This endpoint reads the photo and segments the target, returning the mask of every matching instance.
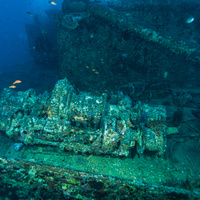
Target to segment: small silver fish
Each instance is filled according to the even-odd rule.
[[[31,16],[33,16],[33,14],[31,12],[27,11],[26,13]]]
[[[189,24],[193,22],[195,18],[194,17],[190,17],[186,19],[185,23]]]

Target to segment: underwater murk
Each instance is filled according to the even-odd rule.
[[[200,199],[200,88],[200,2],[195,0],[144,0],[66,0],[40,2],[34,1],[26,1],[26,6],[20,1],[18,8],[23,10],[25,16],[14,22],[6,25],[4,31],[10,26],[12,30],[23,24],[24,31],[19,40],[12,41],[10,29],[7,34],[6,47],[2,54],[0,72],[1,81],[0,96],[0,199],[12,200],[21,199],[29,199],[34,200],[47,199],[120,200],[167,199],[193,200]],[[13,6],[8,1],[5,5],[5,10]],[[12,59],[3,59],[12,52]],[[13,9],[12,16],[16,16],[17,9]],[[17,51],[19,42],[24,42]]]

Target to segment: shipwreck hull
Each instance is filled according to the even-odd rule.
[[[57,33],[59,64],[59,72],[60,78],[67,77],[71,83],[81,90],[88,91],[92,91],[97,90],[101,91],[108,90],[116,90],[120,88],[124,91],[128,90],[126,86],[129,82],[140,83],[148,85],[154,85],[150,88],[155,90],[158,83],[162,83],[161,88],[165,91],[172,87],[188,88],[188,81],[192,84],[194,88],[199,84],[199,73],[198,69],[200,64],[199,30],[196,24],[185,24],[185,18],[180,14],[185,12],[185,17],[192,13],[198,18],[199,8],[199,4],[195,3],[191,5],[186,3],[174,4],[133,4],[115,7],[108,7],[102,4],[89,3],[82,7],[76,2],[75,3],[80,10],[73,9],[68,5],[74,2],[64,1],[63,6],[63,13],[57,16]],[[191,41],[191,37],[196,38]]]
[[[191,96],[199,98],[199,90],[181,90],[180,87],[188,87],[188,80],[194,88],[200,85],[199,79],[200,49],[197,42],[188,42],[188,37],[191,31],[185,33],[186,40],[176,40],[176,36],[172,37],[163,33],[169,28],[168,23],[170,16],[176,16],[176,8],[166,4],[159,4],[153,5],[148,3],[143,5],[127,4],[123,6],[116,4],[108,7],[102,4],[66,0],[63,4],[63,13],[57,15],[57,36],[60,80],[56,84],[52,92],[37,95],[33,89],[23,92],[15,92],[6,88],[0,93],[0,138],[1,142],[0,157],[0,179],[1,183],[0,196],[9,199],[153,199],[200,199],[199,187],[200,183],[199,171],[194,169],[195,162],[185,154],[188,166],[179,162],[175,164],[164,158],[167,150],[170,155],[174,154],[176,145],[182,143],[187,149],[187,144],[180,135],[177,127],[168,127],[167,118],[171,117],[175,126],[181,125],[181,118],[184,111],[177,110],[176,115],[167,115],[165,106],[152,106],[137,100],[143,97],[149,99],[156,96],[169,95],[168,91],[174,94],[175,98],[169,100],[168,105],[173,105],[172,101],[183,107],[191,100]],[[196,139],[200,135],[196,133],[192,135],[184,135],[184,138],[191,138],[199,143]],[[185,26],[185,18],[177,31],[179,35]],[[182,6],[175,5],[182,11],[187,5]],[[173,28],[178,24],[172,20]],[[176,138],[168,142],[169,137]],[[191,114],[188,107],[186,114]],[[194,7],[188,7],[188,12]],[[199,10],[198,2],[195,6]],[[141,21],[145,17],[146,22]],[[169,10],[167,14],[163,12]]]

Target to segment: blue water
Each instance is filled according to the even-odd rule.
[[[33,0],[19,1],[7,0],[1,3],[0,10],[0,47],[0,79],[1,81],[0,90],[11,85],[13,81],[18,79],[22,80],[22,84],[17,86],[16,90],[26,90],[30,88],[39,89],[38,91],[41,92],[45,90],[44,85],[48,83],[54,85],[57,79],[56,73],[54,69],[48,69],[48,66],[44,69],[35,62],[30,50],[34,48],[36,39],[42,34],[42,31],[46,31],[51,42],[52,42],[52,38],[56,38],[55,33],[55,28],[56,28],[54,15],[54,11],[61,12],[62,0],[58,0],[56,6],[50,4],[49,1]],[[27,34],[26,25],[30,26],[34,25],[32,29],[28,31],[29,35]],[[53,12],[50,18],[46,13],[50,11],[49,10]],[[54,33],[49,32],[54,27]],[[29,44],[29,40],[33,42]]]
[[[25,24],[30,23],[34,23],[34,16],[39,15],[41,21],[45,21],[47,17],[44,10],[53,9],[61,9],[62,0],[58,0],[56,6],[52,5],[46,0],[31,0],[19,1],[7,0],[2,2],[1,1],[0,12],[0,42],[1,46],[0,51],[0,69],[9,66],[28,62],[33,60],[32,56],[30,55],[25,27]],[[33,14],[32,16],[27,14],[27,10]]]

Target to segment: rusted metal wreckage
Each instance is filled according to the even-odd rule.
[[[173,169],[166,165],[165,172],[161,173],[159,181],[154,183],[149,179],[141,179],[141,172],[136,176],[133,165],[128,167],[124,171],[125,160],[134,157],[142,157],[146,152],[162,158],[165,152],[167,139],[166,110],[164,106],[157,106],[153,107],[138,101],[133,103],[130,97],[123,94],[123,92],[96,94],[88,92],[77,92],[66,78],[58,81],[51,94],[47,93],[36,95],[35,91],[31,89],[25,92],[14,92],[5,88],[0,95],[0,131],[16,142],[24,144],[22,149],[16,152],[11,146],[4,145],[7,149],[2,150],[0,161],[1,194],[12,199],[16,198],[51,199],[55,198],[60,199],[67,198],[78,199],[172,199],[176,195],[182,199],[199,199],[198,189],[195,193],[191,188],[168,186],[166,182],[174,181],[181,171]],[[58,38],[58,45],[63,42],[62,34],[64,29],[75,30],[81,24],[81,20],[90,16],[99,18],[109,22],[121,29],[125,29],[136,34],[145,41],[152,42],[177,56],[182,55],[191,63],[199,63],[200,59],[198,47],[193,47],[182,42],[178,42],[172,38],[165,37],[148,28],[143,27],[130,19],[129,15],[125,15],[99,4],[81,2],[83,10],[89,13],[81,12],[72,19],[72,15],[61,14],[57,20],[58,28],[61,32]],[[66,52],[60,50],[60,71],[64,74],[67,62],[65,58]],[[63,11],[69,8],[66,0],[63,5]],[[98,168],[102,163],[113,168]],[[139,171],[144,169],[135,163]],[[114,167],[117,170],[118,174],[114,174]],[[152,164],[148,164],[145,168],[150,168]],[[71,25],[66,21],[70,20]],[[117,163],[113,162],[118,159]]]
[[[114,176],[114,168],[118,166],[117,171],[118,175],[124,173],[123,166],[123,160],[112,163],[116,157],[124,158],[133,156],[133,152],[139,156],[145,152],[153,152],[159,156],[163,156],[166,146],[166,127],[165,123],[166,113],[165,108],[161,106],[155,107],[151,107],[146,104],[139,102],[133,105],[129,97],[119,93],[110,97],[109,102],[107,94],[96,96],[83,92],[76,94],[73,88],[66,79],[58,81],[54,89],[51,94],[46,93],[38,95],[31,89],[25,92],[14,92],[8,89],[4,89],[1,93],[0,130],[17,142],[21,142],[26,145],[19,151],[15,152],[12,145],[6,150],[3,156],[0,160],[0,167],[1,173],[0,178],[4,194],[11,189],[10,198],[20,197],[45,198],[50,198],[55,197],[58,199],[66,198],[83,199],[95,199],[124,198],[131,199],[134,195],[136,199],[141,196],[152,198],[161,196],[167,198],[174,194],[181,195],[186,199],[190,199],[194,195],[191,191],[181,188],[175,188],[166,186],[149,184],[142,181],[138,181],[134,174],[125,173],[126,176]],[[114,167],[108,175],[104,168],[105,166],[98,169],[101,165],[98,160],[102,155],[110,155],[109,159],[105,158],[103,165],[108,163],[108,167]]]

